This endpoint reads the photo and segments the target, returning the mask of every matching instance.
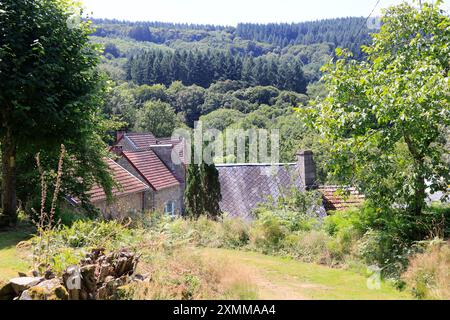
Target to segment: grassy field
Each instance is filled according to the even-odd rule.
[[[359,299],[364,300],[413,299],[410,295],[404,292],[400,292],[386,283],[382,283],[380,290],[371,290],[367,288],[366,278],[353,272],[339,269],[334,269],[319,265],[303,263],[291,259],[269,256],[252,252],[218,249],[201,249],[204,255],[211,259],[217,258],[231,260],[242,265],[242,269],[247,269],[247,273],[252,274],[253,282],[258,286],[258,298],[263,299],[274,299],[278,300],[289,299]]]
[[[21,231],[7,231],[9,232],[0,231],[0,282],[5,281],[9,279],[18,275],[18,272],[28,272],[30,267],[22,255],[25,254],[16,248],[17,243],[28,238],[30,234],[29,230]]]
[[[408,293],[398,291],[386,283],[382,283],[380,290],[371,290],[367,288],[366,278],[353,272],[340,269],[334,269],[324,266],[299,262],[291,259],[269,256],[252,252],[234,250],[197,248],[190,252],[204,257],[206,261],[221,263],[225,261],[232,262],[234,276],[243,279],[249,278],[248,283],[257,288],[253,298],[264,299],[275,299],[279,300],[288,299],[406,299],[412,298]],[[28,271],[30,266],[25,258],[29,252],[16,248],[17,243],[28,238],[30,231],[10,231],[8,232],[0,232],[0,282],[16,276],[19,271],[24,272]],[[189,264],[183,267],[189,268]]]

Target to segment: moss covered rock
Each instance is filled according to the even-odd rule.
[[[58,279],[52,279],[50,280],[44,281],[37,285],[23,292],[19,300],[68,300],[69,295],[65,287],[61,283]]]

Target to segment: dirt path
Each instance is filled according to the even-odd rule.
[[[289,259],[264,255],[252,252],[218,249],[202,249],[203,253],[210,259],[224,259],[246,270],[257,289],[259,299],[289,300],[330,299],[365,299],[369,300],[382,299],[412,299],[407,293],[398,291],[383,282],[380,289],[372,290],[367,287],[367,278],[363,276],[346,270],[334,269],[318,265],[303,263]]]

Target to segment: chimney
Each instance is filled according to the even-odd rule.
[[[314,188],[316,185],[316,168],[313,156],[313,152],[309,150],[301,151],[297,152],[297,164],[301,181],[304,186],[308,189]]]
[[[120,138],[121,140],[125,134],[125,131],[117,131],[116,136],[116,143],[119,142]]]
[[[116,145],[112,147],[111,150],[112,152],[118,156],[121,156],[123,152],[123,146],[120,146]]]
[[[171,144],[160,144],[156,145],[151,145],[150,147],[151,149],[169,169],[177,178],[180,182],[185,183],[185,170],[184,166],[181,162],[181,159],[176,165],[172,159],[172,152],[175,147]]]

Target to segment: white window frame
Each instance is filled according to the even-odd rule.
[[[175,216],[175,202],[171,200],[170,200],[165,203],[164,210],[165,215],[173,217]],[[169,207],[170,205],[170,209],[169,211]]]

